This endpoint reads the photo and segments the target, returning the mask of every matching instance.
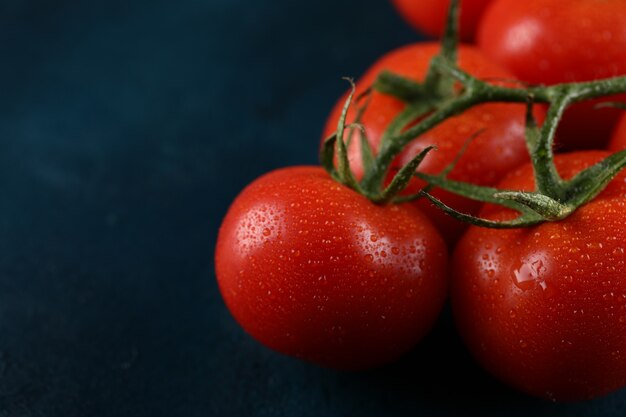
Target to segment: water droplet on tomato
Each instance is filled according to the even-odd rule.
[[[533,255],[523,263],[519,268],[514,270],[514,284],[519,288],[523,290],[528,290],[534,288],[538,284],[543,290],[547,290],[547,284],[545,280],[548,273],[548,267],[547,256],[542,253],[533,254]]]

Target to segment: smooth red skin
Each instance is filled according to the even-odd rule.
[[[396,171],[426,146],[436,145],[438,149],[427,156],[420,166],[419,171],[437,174],[453,161],[467,139],[477,132],[484,130],[471,144],[448,178],[483,185],[491,185],[499,181],[506,173],[529,160],[524,138],[525,104],[491,103],[477,106],[456,117],[451,118],[413,141],[405,151],[396,160],[393,167]],[[421,43],[404,47],[391,52],[377,61],[357,83],[357,95],[373,83],[380,72],[385,69],[413,79],[423,81],[431,59],[439,52],[440,46],[436,43]],[[361,120],[366,128],[369,141],[373,149],[378,149],[383,133],[391,122],[404,108],[404,104],[393,97],[373,92],[369,105]],[[479,78],[488,79],[513,79],[512,75],[490,61],[476,48],[464,45],[459,48],[459,66]],[[446,215],[424,199],[415,203],[434,223],[451,246],[468,226]],[[468,213],[474,213],[481,207],[478,203],[435,188],[433,194],[451,206]],[[359,139],[355,134],[349,148],[349,160],[357,178],[362,178],[363,172]],[[323,136],[327,137],[335,131],[346,97],[338,101],[327,121]],[[415,179],[406,192],[415,192],[425,184]],[[355,117],[355,108],[353,105],[346,121],[353,122]],[[544,110],[537,108],[536,117],[543,121]]]
[[[239,195],[230,208],[220,229],[215,256],[216,273],[220,289],[227,306],[244,329],[260,342],[274,350],[328,367],[351,370],[375,367],[394,360],[414,346],[430,329],[442,307],[447,291],[447,250],[441,237],[425,216],[412,206],[378,206],[332,179],[320,167],[294,167],[274,171],[256,180]]]
[[[626,74],[626,2],[617,0],[496,0],[486,10],[477,33],[477,42],[489,57],[506,67],[521,80],[531,83],[549,85],[563,82],[586,81]],[[596,103],[581,103],[569,109],[559,129],[559,142],[565,147],[575,149],[604,148],[619,115],[619,110],[609,108],[593,109]],[[611,101],[626,101],[626,96],[610,97]]]
[[[610,143],[608,149],[614,152],[626,149],[626,115],[623,115],[620,119],[615,129]]]
[[[392,2],[404,19],[419,31],[428,35],[435,37],[440,37],[444,29],[450,3],[450,0],[392,0]],[[473,41],[481,16],[488,5],[492,0],[463,0],[461,3],[460,36],[463,41]]]
[[[626,385],[626,221],[626,174],[622,173],[595,199],[564,220],[524,229],[500,230],[471,227],[459,242],[455,252],[452,291],[452,304],[459,330],[469,348],[481,364],[496,376],[515,387],[532,395],[559,401],[586,400],[606,394]],[[588,151],[556,156],[558,171],[566,179],[605,156],[608,152]],[[529,190],[534,189],[531,166],[527,165],[512,174],[499,184],[499,188]],[[497,219],[512,218],[512,211],[487,205],[481,213],[486,218]]]

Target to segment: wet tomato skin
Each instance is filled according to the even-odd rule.
[[[223,298],[235,318],[247,332],[263,344],[277,351],[328,367],[351,370],[375,367],[394,360],[414,346],[432,326],[443,304],[447,289],[447,250],[441,237],[425,216],[412,206],[378,206],[333,180],[320,167],[294,167],[275,171],[258,178],[240,194],[230,208],[220,229],[215,256],[216,274]]]
[[[440,173],[456,156],[468,139],[477,132],[483,131],[470,145],[448,177],[452,179],[483,185],[493,185],[508,172],[529,160],[524,138],[525,108],[524,104],[489,103],[474,107],[457,116],[453,117],[416,139],[398,156],[392,167],[392,174],[430,144],[437,146],[437,150],[430,153],[420,166],[420,171],[432,174]],[[438,43],[421,43],[402,47],[380,58],[357,82],[357,94],[362,93],[373,83],[380,72],[384,69],[421,82],[425,78],[431,59],[441,50]],[[375,150],[379,148],[382,136],[391,122],[404,108],[404,103],[390,96],[374,92],[360,122],[365,126],[371,147]],[[496,80],[513,80],[513,76],[488,59],[475,47],[463,45],[459,48],[459,66],[478,78]],[[451,246],[467,227],[435,208],[425,199],[415,203],[431,219]],[[435,188],[433,194],[456,209],[469,213],[474,213],[481,207],[478,203]],[[349,145],[349,160],[357,178],[361,178],[363,174],[360,144],[355,134]],[[324,139],[335,131],[345,99],[345,97],[337,102],[328,119],[323,134]],[[416,192],[426,184],[414,179],[406,193]],[[536,118],[541,121],[546,113],[542,108],[536,108]],[[347,117],[348,122],[354,121],[356,111],[354,105]]]
[[[525,229],[499,230],[471,227],[458,244],[454,256],[452,288],[452,304],[460,333],[478,361],[493,374],[513,386],[532,395],[560,401],[584,400],[604,395],[626,385],[626,222],[626,174],[622,173],[595,199],[564,220]],[[558,170],[565,179],[609,154],[600,150],[559,155],[556,159]],[[530,190],[534,188],[531,166],[525,166],[509,176],[500,184],[501,188]],[[513,212],[490,205],[483,208],[482,216],[493,219],[512,218]]]
[[[626,2],[613,0],[495,0],[484,13],[477,35],[477,43],[487,56],[505,67],[521,80],[529,83],[550,85],[564,82],[587,81],[626,74],[626,30]],[[562,147],[570,149],[597,149],[605,147],[620,111],[612,108],[595,109],[597,101],[577,104],[568,109],[559,130],[559,141]],[[626,101],[625,95],[604,99],[610,101]]]
[[[434,37],[440,37],[444,29],[450,3],[450,0],[392,0],[392,2],[404,19],[419,31]],[[460,36],[463,41],[473,41],[481,17],[485,9],[492,0],[464,0],[461,4],[460,31]]]

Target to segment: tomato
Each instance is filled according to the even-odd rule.
[[[468,138],[480,131],[484,131],[471,144],[449,176],[453,179],[484,185],[492,185],[508,172],[529,159],[524,139],[525,109],[524,104],[490,103],[474,107],[458,116],[450,119],[413,141],[397,159],[392,168],[396,170],[427,146],[436,145],[439,149],[430,153],[420,166],[420,171],[436,175],[452,162]],[[435,43],[420,43],[400,48],[384,56],[375,63],[357,83],[357,94],[361,93],[373,83],[379,73],[385,69],[416,80],[424,80],[430,61],[439,51],[440,46]],[[393,97],[374,92],[361,121],[365,126],[370,144],[374,150],[378,149],[383,133],[390,123],[404,108],[404,104]],[[459,50],[459,66],[479,78],[512,79],[512,75],[490,61],[476,48],[462,45]],[[451,245],[461,234],[467,225],[453,219],[424,200],[416,203],[432,220]],[[475,213],[481,205],[470,200],[439,190],[434,190],[433,194],[451,206],[468,213]],[[361,178],[363,173],[359,140],[350,140],[349,158],[356,177]],[[336,128],[344,100],[340,99],[336,105],[327,122],[323,136],[328,137]],[[424,184],[414,179],[407,192],[415,192]],[[355,119],[354,106],[346,121],[351,122]],[[537,117],[541,119],[544,113],[537,111]]]
[[[564,82],[585,81],[626,74],[626,1],[615,0],[495,0],[486,11],[477,34],[478,44],[489,57],[502,64],[522,80],[530,83],[549,85]],[[568,148],[603,148],[619,115],[619,110],[608,108],[594,109],[595,102],[574,105],[566,114],[558,133],[558,140]],[[626,95],[608,99],[626,101]]]
[[[620,118],[620,119],[614,131],[611,141],[609,145],[609,150],[618,151],[626,149],[626,114]]]
[[[406,21],[420,31],[428,35],[436,37],[440,37],[443,33],[450,4],[450,0],[392,0],[392,2]],[[481,17],[485,9],[492,0],[463,0],[461,3],[460,36],[462,40],[467,41],[473,40]]]
[[[525,229],[499,230],[471,227],[460,241],[455,252],[452,291],[452,304],[459,330],[470,349],[481,364],[499,378],[530,394],[554,400],[581,400],[600,396],[626,385],[626,222],[626,173],[620,173],[598,197],[564,220]],[[568,178],[609,154],[600,150],[557,155],[556,166],[562,177]],[[532,169],[528,164],[501,182],[498,188],[528,190],[534,189]],[[492,219],[512,218],[511,210],[486,205],[481,216]]]
[[[277,351],[326,366],[341,369],[362,369],[390,362],[406,352],[422,338],[434,323],[446,296],[447,284],[447,250],[441,237],[425,216],[410,205],[375,205],[359,194],[336,182],[320,167],[293,167],[272,172],[256,180],[240,194],[230,208],[220,229],[215,256],[216,273],[220,289],[227,306],[241,326],[261,343]]]

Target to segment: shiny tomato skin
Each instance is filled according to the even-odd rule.
[[[580,208],[567,219],[524,229],[500,230],[471,227],[460,241],[455,251],[452,287],[452,305],[460,333],[478,361],[489,371],[511,385],[529,394],[557,401],[585,400],[604,395],[626,385],[626,222],[626,174],[621,172],[595,200]],[[568,178],[609,154],[601,150],[557,155],[557,168],[563,177]],[[499,188],[533,190],[532,168],[528,165],[514,172],[499,184]],[[482,216],[493,219],[511,218],[512,211],[489,205],[482,210]]]
[[[619,0],[495,0],[485,11],[477,36],[477,42],[489,57],[506,67],[521,80],[534,84],[550,85],[563,82],[586,81],[626,74],[626,6],[626,2]],[[593,102],[573,106],[566,114],[559,131],[559,140],[565,148],[577,149],[604,148],[619,115],[619,110],[609,108],[595,109]],[[617,96],[609,100],[626,101],[626,96]]]
[[[477,106],[445,122],[413,141],[396,160],[392,168],[396,170],[428,145],[436,145],[438,149],[425,158],[420,167],[420,171],[433,174],[439,173],[453,160],[468,138],[479,131],[483,131],[472,143],[449,176],[453,179],[484,185],[492,185],[510,171],[529,159],[524,139],[525,109],[524,104],[491,103]],[[421,43],[403,47],[389,53],[378,60],[357,82],[357,94],[361,93],[371,85],[382,70],[387,70],[422,82],[426,75],[430,61],[439,51],[440,46],[436,43]],[[404,103],[390,96],[374,92],[361,121],[366,129],[369,141],[374,150],[378,149],[383,133],[391,122],[404,108]],[[459,66],[481,79],[513,79],[512,75],[489,60],[475,47],[462,45],[459,50]],[[451,246],[466,228],[465,224],[457,221],[435,208],[425,199],[415,204],[429,216]],[[464,212],[475,213],[480,207],[479,203],[436,189],[433,194],[450,205]],[[350,163],[358,179],[363,175],[359,141],[355,134],[349,148]],[[335,131],[345,97],[337,102],[326,123],[323,137],[327,137]],[[415,192],[425,184],[415,180],[406,192]],[[348,115],[347,121],[352,122],[355,117],[354,105]],[[545,110],[537,108],[536,117],[542,121]]]
[[[439,37],[442,35],[444,29],[450,3],[450,0],[391,0],[404,19],[419,31],[430,36]],[[460,36],[463,41],[473,41],[481,17],[485,9],[492,0],[463,0],[461,3]]]
[[[438,316],[447,292],[447,250],[442,239],[426,217],[412,206],[379,206],[333,180],[320,167],[293,167],[275,171],[260,177],[245,189],[232,204],[220,228],[215,257],[216,274],[221,292],[230,311],[245,330],[263,344],[277,351],[328,367],[351,370],[375,367],[394,360],[409,350],[426,334]]]
[[[613,152],[620,151],[626,149],[626,115],[623,115],[620,119],[613,133],[611,141],[610,141],[608,149]]]

